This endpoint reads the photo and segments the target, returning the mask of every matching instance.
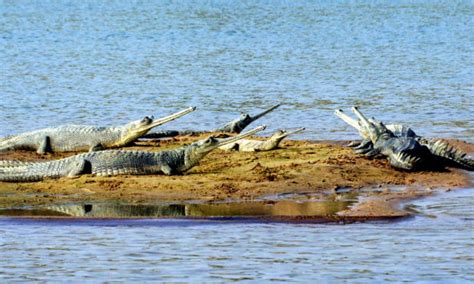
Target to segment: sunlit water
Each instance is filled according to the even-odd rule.
[[[271,280],[287,281],[297,280],[306,282],[319,279],[331,281],[350,280],[362,283],[388,281],[398,282],[420,280],[443,283],[474,281],[473,262],[474,199],[468,190],[443,194],[439,196],[415,202],[415,207],[420,215],[405,221],[385,223],[369,223],[345,225],[325,225],[261,222],[203,221],[145,219],[139,220],[24,220],[0,218],[0,279],[7,281],[43,280],[54,279],[65,281],[93,280],[110,281],[125,279],[132,280],[192,281]]]
[[[407,123],[421,135],[458,138],[474,142],[474,67],[473,2],[469,1],[158,1],[89,1],[0,1],[0,136],[66,123],[116,125],[150,114],[165,115],[194,104],[199,110],[163,128],[204,130],[217,127],[236,117],[242,111],[253,113],[280,101],[284,106],[259,121],[268,125],[265,135],[277,128],[306,127],[307,131],[296,138],[321,139],[352,139],[358,134],[331,114],[334,109],[360,105],[367,113],[385,121]],[[0,219],[0,280],[130,280],[209,281],[232,280],[350,280],[364,282],[419,280],[444,283],[473,281],[473,189],[415,202],[423,215],[403,222],[329,225],[161,220],[65,221],[35,221]]]
[[[455,137],[473,141],[474,111],[473,63],[474,37],[472,22],[474,5],[472,1],[186,1],[119,1],[91,1],[0,1],[0,135],[9,134],[67,123],[114,125],[137,119],[146,114],[164,115],[191,105],[197,106],[199,111],[166,126],[170,129],[212,129],[238,116],[241,111],[255,112],[280,101],[285,105],[259,122],[268,124],[267,134],[278,128],[293,127],[306,127],[307,131],[298,137],[316,139],[356,138],[358,134],[331,114],[335,108],[347,108],[355,104],[360,105],[367,113],[385,121],[407,123],[424,136]]]

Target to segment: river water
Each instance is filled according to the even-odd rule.
[[[204,130],[217,127],[238,116],[241,111],[253,113],[276,103],[283,103],[282,107],[258,122],[268,124],[266,135],[278,128],[306,127],[307,131],[296,138],[309,139],[354,139],[358,134],[334,116],[332,110],[358,105],[367,113],[384,121],[407,123],[423,136],[460,138],[474,143],[474,67],[473,1],[205,1],[10,1],[0,1],[0,136],[66,123],[114,125],[138,119],[147,114],[165,115],[192,105],[199,110],[162,128],[167,129],[189,129]],[[158,220],[58,221],[33,221],[0,218],[0,279],[5,280],[132,280],[206,281],[243,280],[351,280],[361,282],[420,280],[445,283],[473,281],[473,189],[415,202],[423,215],[401,222],[334,225]]]
[[[280,101],[283,106],[260,122],[268,124],[267,133],[286,127],[306,127],[307,132],[299,137],[314,139],[346,139],[358,137],[354,131],[332,115],[334,109],[360,105],[367,113],[385,121],[407,123],[424,136],[453,137],[474,141],[473,59],[474,36],[472,32],[473,2],[469,1],[332,1],[237,1],[124,1],[19,1],[0,1],[0,95],[0,135],[8,134],[67,123],[114,125],[138,119],[147,114],[165,115],[194,104],[200,110],[163,128],[209,129],[219,126],[236,117],[242,111],[254,112]]]
[[[112,281],[127,280],[148,281],[152,280],[206,282],[246,280],[255,282],[268,281],[296,281],[310,282],[318,279],[330,282],[352,281],[360,283],[390,281],[394,282],[422,280],[429,283],[463,283],[474,281],[473,264],[474,199],[472,195],[473,188],[444,194],[415,202],[409,207],[419,212],[415,217],[404,221],[394,222],[363,223],[346,225],[327,225],[236,221],[220,221],[165,219],[122,219],[48,220],[0,218],[0,279],[7,281],[38,281],[54,279],[64,281]]]

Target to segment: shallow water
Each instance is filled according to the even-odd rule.
[[[67,123],[109,125],[124,123],[149,114],[165,115],[194,104],[199,110],[162,128],[169,129],[209,129],[219,126],[236,117],[242,111],[253,113],[280,101],[284,105],[258,122],[268,124],[266,135],[278,128],[306,127],[307,132],[294,137],[312,139],[354,139],[358,134],[332,114],[333,109],[360,105],[365,112],[386,122],[406,122],[421,135],[458,138],[474,142],[474,85],[472,16],[474,8],[472,1],[216,1],[163,1],[147,2],[118,0],[99,3],[95,1],[0,1],[0,136]],[[403,222],[332,225],[195,221],[179,220],[33,220],[0,218],[0,281],[61,280],[141,280],[183,281],[278,280],[312,280],[368,282],[419,280],[444,283],[473,281],[474,189],[414,202],[419,216]]]
[[[260,121],[268,125],[265,135],[279,128],[306,127],[307,131],[297,137],[313,139],[348,139],[357,137],[357,133],[332,114],[333,109],[359,105],[369,114],[388,122],[403,122],[412,126],[419,134],[440,137],[455,137],[474,141],[474,112],[473,63],[474,35],[472,31],[473,5],[472,1],[314,1],[165,1],[119,1],[98,2],[94,1],[0,1],[0,135],[69,123],[104,125],[118,124],[138,119],[147,114],[165,115],[192,105],[200,110],[164,127],[170,129],[210,129],[221,125],[236,117],[242,111],[255,112],[278,102],[285,104],[280,109]]]
[[[0,208],[0,216],[30,216],[49,217],[60,216],[94,218],[166,218],[170,217],[181,218],[246,218],[250,219],[259,218],[270,218],[284,217],[295,218],[303,216],[319,218],[333,216],[338,212],[346,209],[357,201],[354,195],[349,199],[342,197],[337,200],[304,201],[288,200],[279,200],[257,201],[237,202],[170,204],[142,204],[104,203],[90,203],[68,204],[49,205],[36,207],[6,208]]]
[[[474,281],[473,264],[474,198],[471,193],[474,188],[444,194],[415,202],[411,207],[419,211],[419,215],[405,221],[352,224],[348,225],[326,225],[258,222],[161,219],[137,219],[119,220],[115,219],[55,220],[20,219],[0,218],[0,279],[6,281],[36,281],[52,279],[64,281],[96,280],[100,281],[133,280],[191,281],[196,282],[246,280],[251,281],[273,280],[278,281],[298,280],[305,282],[317,280],[336,281],[349,280],[362,283],[388,281],[396,282],[421,280],[431,283],[464,283]]]

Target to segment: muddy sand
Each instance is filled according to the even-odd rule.
[[[353,153],[351,149],[343,146],[346,141],[307,141],[285,140],[278,149],[267,152],[228,152],[217,149],[201,160],[200,164],[183,175],[175,176],[166,176],[162,175],[97,177],[90,175],[73,178],[50,179],[32,183],[12,183],[0,182],[0,208],[88,202],[121,202],[129,204],[155,204],[159,202],[210,202],[230,200],[237,201],[257,200],[264,198],[313,193],[332,194],[337,197],[339,191],[363,192],[361,201],[349,209],[338,212],[338,216],[346,216],[354,218],[386,218],[407,216],[407,212],[399,210],[395,205],[400,201],[432,194],[433,189],[451,189],[465,187],[473,182],[466,171],[448,168],[442,171],[408,172],[393,170],[385,159],[368,159]],[[125,148],[131,150],[157,151],[178,147],[208,135],[156,141],[144,141]],[[28,161],[50,160],[69,156],[75,153],[50,154],[41,156],[33,152],[23,151],[0,153],[0,159],[10,159]],[[448,141],[471,155],[474,151],[474,144],[453,140]],[[399,185],[403,186],[404,190],[393,191],[389,189]],[[364,188],[377,188],[371,191],[363,191]]]

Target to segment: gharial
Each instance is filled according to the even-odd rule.
[[[282,104],[276,104],[261,112],[256,115],[252,116],[246,113],[241,114],[240,117],[233,120],[223,126],[213,130],[209,131],[182,130],[165,130],[155,131],[145,134],[140,138],[147,139],[154,139],[171,137],[189,135],[197,135],[205,133],[214,132],[235,133],[239,133],[245,129],[248,125],[260,118],[271,112],[280,106]]]
[[[278,130],[270,137],[266,140],[262,141],[256,140],[242,139],[238,141],[231,143],[225,145],[218,148],[228,151],[234,150],[237,151],[249,152],[264,151],[269,151],[277,148],[282,140],[288,136],[294,134],[299,133],[305,130],[305,128],[299,128],[293,131]]]
[[[0,161],[0,181],[17,182],[26,182],[37,181],[47,178],[74,177],[86,174],[93,174],[99,176],[108,176],[128,174],[133,175],[160,174],[171,175],[183,173],[197,164],[205,156],[213,150],[223,145],[237,141],[265,129],[264,125],[247,132],[233,137],[225,139],[218,139],[212,136],[207,138],[176,149],[156,152],[121,150],[108,150],[83,153],[62,159],[44,162],[32,162],[10,161],[6,160]]]
[[[459,167],[470,171],[474,170],[474,160],[467,157],[467,154],[443,141],[435,139],[429,139],[419,136],[410,128],[401,124],[386,125],[374,119],[368,119],[359,111],[357,107],[352,107],[353,111],[360,120],[356,120],[348,116],[340,109],[335,111],[335,114],[344,121],[358,130],[363,139],[361,143],[352,143],[348,146],[354,147],[356,153],[365,155],[368,157],[385,156],[393,167],[405,170],[416,170],[432,168],[441,168],[447,166]]]
[[[145,117],[141,120],[131,122],[121,126],[113,127],[101,127],[82,125],[66,125],[38,130],[10,136],[0,139],[0,152],[12,150],[35,150],[41,154],[49,152],[92,151],[121,147],[126,145],[134,141],[149,131],[153,128],[181,117],[195,110],[195,107],[190,107],[181,111],[159,119],[155,119],[152,117]]]

